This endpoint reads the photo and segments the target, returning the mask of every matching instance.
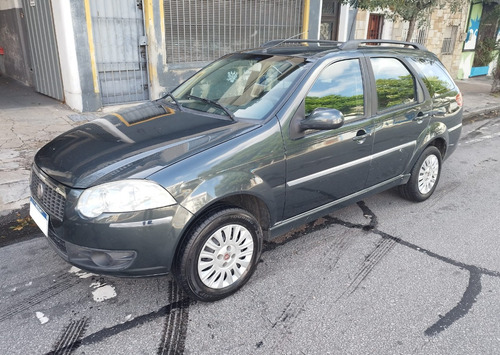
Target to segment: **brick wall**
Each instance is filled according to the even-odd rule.
[[[468,14],[469,8],[465,5],[462,9],[455,13],[451,13],[449,8],[435,10],[431,15],[429,25],[429,29],[425,46],[431,51],[437,54],[440,59],[450,72],[451,75],[456,78],[458,73],[467,24]],[[452,35],[452,29],[456,31],[454,46],[449,53],[442,53],[443,42]]]

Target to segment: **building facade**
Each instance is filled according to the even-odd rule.
[[[498,28],[498,13],[497,9],[498,3],[493,1],[472,0],[474,1],[464,1],[464,6],[452,12],[449,6],[434,9],[428,14],[426,22],[415,28],[411,41],[425,45],[428,49],[436,54],[454,77],[458,79],[466,79],[474,76],[491,74],[496,63],[495,54],[495,43],[500,38]],[[386,12],[383,10],[373,12],[359,11],[356,17],[356,29],[353,34],[355,39],[384,39],[403,40],[407,37],[408,29],[408,22],[394,21],[384,16]]]
[[[0,4],[0,62],[0,72],[36,89],[41,93],[65,102],[71,107],[79,111],[94,111],[104,106],[159,98],[181,81],[211,61],[229,52],[259,46],[269,40],[302,36],[305,12],[311,8],[310,0],[107,0],[3,0]]]
[[[392,21],[384,17],[384,12],[359,11],[335,0],[59,0],[1,0],[0,5],[0,73],[33,87],[39,92],[64,102],[73,109],[80,111],[95,111],[105,106],[159,98],[214,59],[231,52],[259,46],[269,40],[291,38],[326,39],[342,41],[350,39],[404,39],[408,30],[408,23]],[[479,2],[454,13],[446,8],[432,11],[426,26],[416,29],[413,40],[423,44],[436,53],[454,76],[460,78],[469,77],[473,71],[476,48],[482,42],[474,39],[497,31],[491,29],[491,21],[479,21],[490,8]],[[481,30],[480,23],[487,24],[488,31]]]

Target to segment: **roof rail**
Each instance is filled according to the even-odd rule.
[[[359,49],[360,45],[365,44],[369,46],[372,45],[390,44],[397,45],[413,47],[415,49],[427,51],[426,47],[418,43],[402,41],[392,40],[368,39],[364,39],[362,40],[351,40],[343,43],[340,47],[340,49],[345,50],[354,50]]]
[[[342,44],[343,42],[334,41],[328,40],[323,40],[301,39],[278,39],[276,40],[272,40],[265,43],[261,45],[261,47],[266,48],[274,47],[283,44],[302,44],[300,43],[309,44],[315,44],[319,46],[323,45],[338,46]]]

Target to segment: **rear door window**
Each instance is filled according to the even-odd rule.
[[[378,112],[383,111],[396,106],[417,103],[417,96],[415,88],[415,79],[411,73],[402,62],[395,58],[388,58],[382,57],[380,58],[370,58],[374,74],[378,103]]]

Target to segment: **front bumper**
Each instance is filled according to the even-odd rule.
[[[142,211],[107,214],[91,219],[81,216],[75,209],[78,198],[83,191],[68,188],[55,182],[34,166],[31,188],[33,198],[49,216],[48,231],[47,236],[51,246],[64,260],[82,269],[96,273],[130,277],[139,276],[150,276],[168,273],[171,269],[176,249],[181,237],[184,228],[193,215],[182,207],[177,205]],[[37,181],[43,181],[44,185],[42,190],[46,193],[51,189],[57,189],[64,198],[64,212],[62,216],[53,213],[51,207],[44,204],[44,199],[37,195]]]

